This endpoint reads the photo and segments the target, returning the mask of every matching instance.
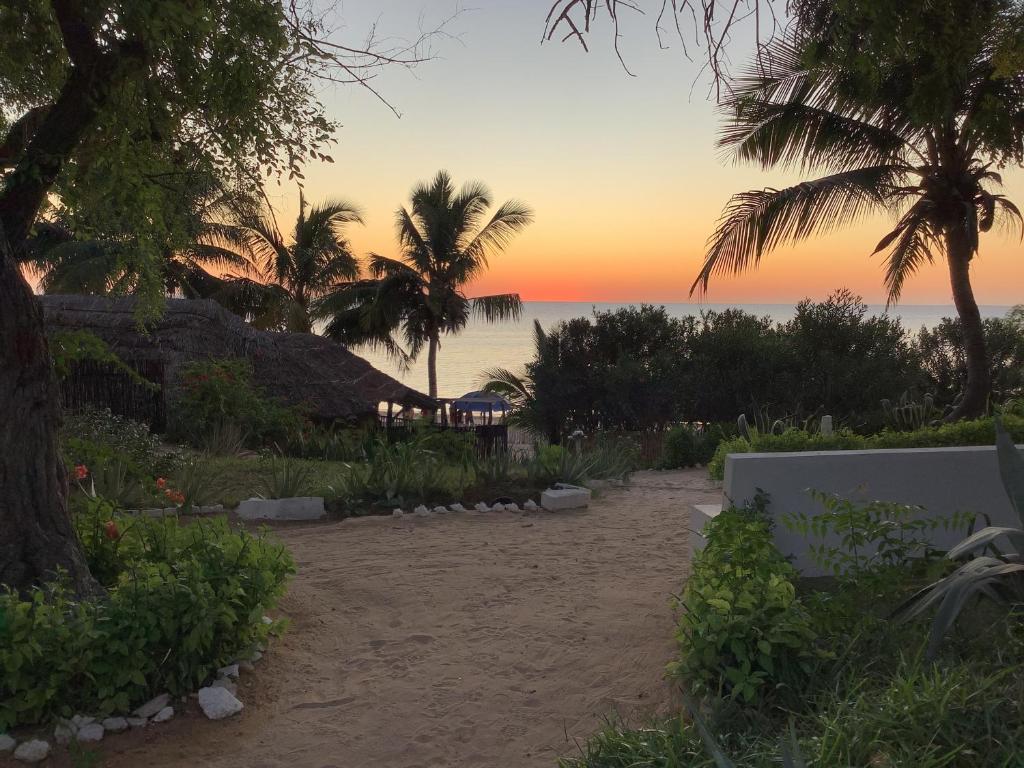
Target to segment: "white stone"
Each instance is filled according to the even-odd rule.
[[[821,420],[820,427],[820,433],[824,436],[829,436],[834,433],[833,420],[832,415],[824,415]]]
[[[199,689],[198,698],[199,705],[206,717],[212,720],[220,720],[236,714],[242,710],[244,705],[227,688],[211,686]]]
[[[103,738],[105,729],[101,724],[93,722],[82,726],[78,730],[76,736],[77,741],[84,743],[100,742]]]
[[[539,509],[538,505],[532,499],[528,499],[523,506],[524,511],[535,511]]]
[[[305,520],[317,520],[323,518],[326,514],[323,497],[297,497],[285,499],[250,499],[241,502],[237,510],[238,516],[245,520],[259,520],[263,519],[300,521]]]
[[[153,716],[163,709],[168,705],[170,698],[169,694],[163,693],[147,702],[135,710],[133,714],[138,717],[144,718],[148,718]]]
[[[266,615],[265,614],[262,618],[262,623],[267,626],[272,625],[274,620],[270,617]]]
[[[16,747],[17,741],[7,734],[0,734],[0,753],[6,753],[11,751]]]
[[[403,517],[405,512],[401,509],[394,509],[392,513],[393,517]]]
[[[435,506],[432,511],[436,514],[446,514],[449,510],[443,506]]]
[[[71,723],[74,728],[78,729],[95,722],[95,718],[81,715],[76,715],[71,718]]]
[[[548,511],[556,511],[588,507],[592,492],[588,489],[564,484],[560,484],[555,488],[542,491],[541,506]]]
[[[505,504],[504,510],[510,512],[519,512],[520,510],[519,506],[515,503]]]
[[[74,738],[76,730],[69,721],[62,721],[57,723],[54,729],[54,739],[58,745],[66,745]]]
[[[480,502],[475,505],[474,509],[479,512],[486,512],[490,511],[490,507],[484,502]]]
[[[38,763],[45,759],[50,754],[50,746],[48,742],[36,739],[24,742],[17,747],[14,753],[15,759],[28,763]]]
[[[418,516],[428,516],[430,513],[430,509],[423,505],[419,505],[414,509],[414,513]]]
[[[449,509],[453,512],[460,513],[466,512],[466,508],[460,503],[456,503],[449,505]]]
[[[174,709],[170,706],[166,706],[153,716],[152,722],[157,723],[162,723],[171,719],[174,715]]]
[[[127,717],[126,720],[130,728],[136,729],[137,728],[141,728],[146,726],[148,721],[146,718],[140,717]]]
[[[250,657],[249,661],[253,663],[257,662],[263,657],[263,653],[259,650],[255,650]]]
[[[239,676],[239,665],[236,663],[221,668],[217,670],[218,677],[235,679],[237,680]]]
[[[108,717],[102,721],[102,725],[105,731],[113,733],[123,731],[128,728],[128,721],[123,717]]]
[[[237,690],[237,685],[229,679],[225,678],[221,678],[211,683],[211,687],[222,688],[233,694],[235,694]]]

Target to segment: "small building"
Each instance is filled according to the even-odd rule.
[[[251,362],[254,382],[269,396],[289,405],[301,405],[312,419],[322,423],[375,421],[380,405],[385,402],[435,413],[440,403],[381,372],[337,342],[313,334],[263,331],[255,328],[211,300],[168,299],[160,319],[142,330],[138,324],[136,297],[116,298],[74,295],[40,295],[48,334],[86,330],[103,340],[121,360],[158,388],[142,387],[127,374],[105,365],[77,364],[61,385],[65,406],[95,405],[150,424],[156,430],[165,428],[167,404],[173,402],[180,385],[179,369],[190,362],[211,359],[241,358]]]

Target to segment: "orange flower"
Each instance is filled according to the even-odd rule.
[[[79,481],[84,480],[88,476],[89,472],[87,467],[83,464],[79,464],[75,466],[74,471],[75,479]]]
[[[116,541],[120,535],[116,522],[113,520],[108,520],[105,524],[105,534],[108,539],[112,541]]]
[[[161,477],[156,479],[156,487],[161,490],[166,489],[167,480]]]
[[[177,505],[183,504],[185,500],[185,496],[180,490],[172,489],[167,489],[165,492],[165,496],[173,503]]]

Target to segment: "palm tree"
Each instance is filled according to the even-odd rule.
[[[344,233],[348,223],[363,223],[359,208],[344,200],[330,200],[308,208],[305,198],[300,194],[299,213],[290,239],[286,242],[269,207],[233,226],[226,226],[211,239],[212,244],[243,251],[257,267],[254,274],[229,274],[214,297],[259,327],[284,329],[295,332],[311,332],[321,300],[359,278],[359,264]]]
[[[429,395],[437,397],[437,357],[442,335],[461,332],[472,314],[488,322],[519,318],[523,306],[518,294],[511,293],[467,298],[464,287],[486,269],[489,256],[504,249],[513,236],[533,220],[531,209],[516,201],[505,201],[484,224],[492,195],[481,183],[471,182],[456,190],[448,172],[440,171],[431,183],[420,183],[411,192],[411,209],[401,208],[396,212],[396,231],[401,253],[397,259],[371,254],[369,266],[372,278],[341,289],[322,305],[324,314],[329,320],[325,334],[349,344],[365,343],[381,346],[404,361],[416,359],[427,348]],[[403,349],[394,335],[400,334],[407,349]]]
[[[885,252],[885,281],[890,305],[899,300],[905,281],[926,263],[944,256],[949,270],[953,298],[963,326],[967,367],[966,386],[951,418],[975,417],[986,410],[990,387],[982,323],[970,280],[970,267],[979,247],[979,233],[989,231],[1001,218],[1020,225],[1021,213],[1013,203],[994,191],[1002,182],[992,163],[1021,156],[1024,124],[1019,119],[1024,103],[1024,77],[1018,68],[999,64],[999,44],[987,30],[1000,24],[972,25],[981,38],[950,77],[944,77],[938,107],[924,101],[916,90],[914,66],[930,61],[933,69],[935,52],[920,39],[921,59],[888,65],[875,63],[877,80],[865,87],[867,78],[829,57],[820,41],[798,40],[776,43],[766,63],[739,80],[725,102],[730,114],[719,144],[734,151],[737,158],[771,168],[782,166],[825,170],[827,175],[782,189],[769,188],[736,194],[729,202],[709,242],[704,264],[690,291],[706,291],[711,275],[738,272],[757,266],[764,254],[781,244],[800,240],[879,211],[897,216],[896,226],[878,244],[874,253]],[[900,50],[913,47],[903,38]]]

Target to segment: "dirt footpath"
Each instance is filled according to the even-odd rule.
[[[228,722],[206,722],[193,705],[168,724],[105,740],[101,765],[113,768],[163,768],[172,766],[324,768],[454,766],[461,768],[553,768],[559,755],[571,754],[614,711],[634,718],[670,709],[672,692],[661,673],[673,654],[673,621],[669,600],[687,578],[689,505],[718,499],[703,470],[639,473],[627,489],[605,491],[585,512],[556,514],[465,514],[396,520],[383,518],[281,529],[278,533],[294,554],[300,571],[278,611],[293,624],[239,686],[245,712]]]

